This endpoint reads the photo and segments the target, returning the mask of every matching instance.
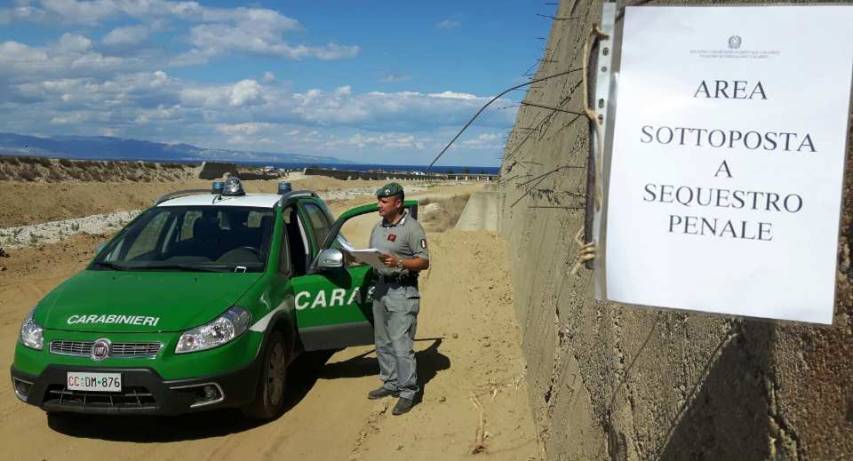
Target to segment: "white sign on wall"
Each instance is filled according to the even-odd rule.
[[[626,9],[607,203],[605,297],[625,303],[819,323],[832,324],[841,201],[853,61],[853,7],[848,6],[766,7],[639,7]]]

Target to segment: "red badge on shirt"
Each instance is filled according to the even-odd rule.
[[[387,237],[387,238],[389,241],[394,242],[396,239],[396,234],[389,234]]]

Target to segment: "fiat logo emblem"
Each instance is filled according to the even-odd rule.
[[[91,354],[91,358],[96,361],[100,361],[106,359],[109,355],[111,342],[107,338],[102,338],[95,341],[93,345]]]

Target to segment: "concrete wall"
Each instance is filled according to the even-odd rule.
[[[588,133],[586,118],[532,107],[522,107],[505,152],[500,187],[502,194],[502,232],[511,243],[516,309],[524,333],[523,346],[527,358],[530,400],[548,459],[692,459],[853,459],[853,267],[850,262],[853,225],[853,156],[848,151],[834,327],[799,326],[791,323],[736,319],[702,314],[652,310],[594,301],[592,273],[583,269],[576,277],[569,274],[578,249],[571,239],[583,223]],[[554,21],[538,77],[581,66],[582,45],[591,25],[599,19],[600,1],[562,0],[555,17],[578,19]],[[578,111],[583,107],[580,73],[538,84],[527,92],[526,101]]]
[[[199,179],[205,179],[209,180],[222,178],[225,173],[229,173],[233,175],[238,175],[238,170],[237,165],[233,163],[205,161],[201,165],[199,175]]]
[[[501,194],[489,187],[488,189],[475,192],[469,198],[455,226],[455,229],[469,231],[478,230],[499,231],[501,205],[500,200]]]
[[[346,180],[405,180],[428,181],[466,181],[489,182],[494,181],[498,175],[485,174],[461,173],[455,173],[443,174],[439,173],[419,174],[401,172],[341,170],[329,168],[309,167],[304,170],[304,175],[317,175],[331,177]]]

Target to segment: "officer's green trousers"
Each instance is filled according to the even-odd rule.
[[[385,388],[399,393],[401,398],[413,399],[420,390],[417,381],[416,363],[413,346],[417,325],[417,315],[419,311],[420,296],[416,287],[382,283],[378,281],[374,294],[373,307],[375,342],[380,370],[380,377]]]

